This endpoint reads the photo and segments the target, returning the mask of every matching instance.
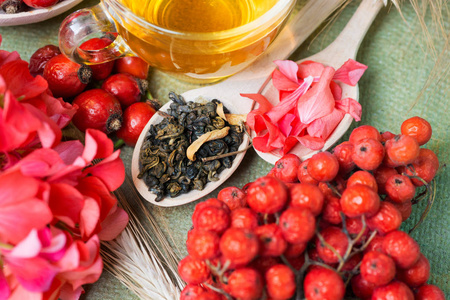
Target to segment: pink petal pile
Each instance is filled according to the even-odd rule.
[[[61,141],[63,128],[71,121],[77,107],[53,97],[49,91],[47,83],[42,77],[30,75],[27,62],[22,60],[16,52],[11,53],[0,50],[0,300],[13,299],[78,299],[83,291],[82,285],[97,281],[102,272],[103,264],[100,254],[100,240],[112,240],[125,228],[129,217],[117,204],[117,200],[111,192],[118,188],[124,180],[125,172],[119,151],[114,151],[113,143],[104,133],[94,130],[86,130],[85,146],[79,141]],[[102,159],[97,165],[92,164],[93,159]]]
[[[262,152],[270,152],[281,156],[287,153],[298,143],[312,150],[318,150],[324,147],[325,142],[343,118],[346,113],[350,114],[357,122],[361,118],[361,106],[355,99],[349,98],[342,99],[342,87],[336,82],[355,86],[367,68],[367,66],[350,59],[337,70],[313,61],[304,61],[299,64],[288,60],[274,62],[279,67],[272,73],[272,81],[274,86],[278,91],[280,101],[277,105],[273,105],[262,94],[242,94],[242,96],[250,98],[258,103],[259,107],[248,114],[247,123],[256,135],[253,139],[253,144],[255,149]]]

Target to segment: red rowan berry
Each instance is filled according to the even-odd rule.
[[[312,178],[310,174],[308,173],[307,166],[310,160],[309,158],[301,163],[298,169],[298,179],[300,183],[307,183],[311,184],[316,185],[320,182]]]
[[[238,299],[247,300],[255,300],[260,299],[263,291],[263,282],[260,274],[255,270],[251,268],[241,268],[234,270],[228,278],[226,290],[232,296]]]
[[[415,116],[404,121],[401,126],[401,132],[403,135],[407,135],[412,137],[416,139],[419,145],[423,145],[427,143],[430,139],[432,135],[432,128],[429,122],[422,118]]]
[[[324,240],[328,245],[322,244],[319,238],[316,238],[316,247],[319,257],[326,263],[331,264],[339,262],[339,257],[334,253],[337,252],[340,256],[342,258],[346,252],[348,247],[348,239],[344,232],[338,227],[330,226],[320,232]],[[330,249],[331,246],[334,250]]]
[[[374,170],[380,166],[383,160],[385,154],[385,150],[382,144],[377,140],[369,138],[370,139],[363,139],[359,141],[354,144],[354,148],[352,158],[355,164],[360,168],[364,170]]]
[[[309,161],[307,166],[307,170],[311,177],[317,181],[326,182],[330,181],[334,179],[338,173],[339,169],[339,164],[337,159],[334,155],[329,152],[319,152],[311,157]]]
[[[412,288],[416,288],[426,283],[430,276],[430,264],[427,258],[421,253],[418,261],[411,267],[407,269],[399,269],[397,272],[397,278]]]
[[[342,212],[348,217],[352,218],[360,216],[364,214],[369,217],[373,215],[378,211],[380,204],[380,200],[378,195],[373,189],[368,186],[360,184],[355,184],[354,186],[348,187],[342,194],[340,201]]]
[[[409,300],[414,300],[414,296],[412,292],[407,285],[398,281],[394,281],[389,284],[384,286],[376,287],[372,295],[372,300],[384,300],[388,299]]]
[[[317,267],[311,269],[306,275],[303,283],[305,296],[309,300],[321,300],[325,299],[330,300],[339,300],[343,299],[345,292],[345,288],[344,283],[342,279],[335,271],[321,267]]]
[[[232,186],[222,189],[218,194],[217,199],[223,202],[232,210],[243,207],[247,206],[246,205],[245,193],[240,189],[236,187]]]
[[[205,282],[210,276],[210,271],[208,267],[204,261],[196,259],[190,256],[187,256],[179,262],[178,267],[178,272],[181,278],[189,284],[199,284]]]
[[[230,261],[232,265],[238,265],[236,266],[244,265],[248,263],[255,258],[258,253],[259,249],[259,245],[257,236],[252,232],[248,230],[237,228],[228,228],[223,234],[220,240],[219,246],[222,254],[224,258]]]
[[[378,192],[378,186],[375,178],[373,175],[366,171],[357,171],[350,176],[347,182],[347,187],[353,186],[353,185],[357,184],[361,184],[366,185],[370,187],[376,192]]]
[[[417,289],[417,291],[415,297],[416,300],[446,300],[445,295],[442,290],[438,287],[434,285],[429,284],[425,284]]]
[[[282,231],[284,238],[289,242],[294,244],[299,243],[303,243],[308,241],[314,236],[315,228],[315,220],[314,216],[309,209],[299,208],[287,208],[281,215],[279,221],[279,225]]]
[[[257,227],[254,231],[258,238],[260,242],[260,256],[280,256],[285,251],[287,247],[287,243],[284,238],[281,230],[277,224],[268,224]]]
[[[286,300],[291,298],[295,293],[296,289],[296,285],[295,276],[292,270],[287,266],[283,264],[279,264],[272,267],[266,272],[265,276],[267,291],[269,296],[274,299],[279,300]]]
[[[381,141],[381,136],[379,132],[375,127],[368,125],[363,125],[353,129],[353,130],[350,135],[349,140],[352,144],[354,144],[363,139],[367,138],[371,138],[376,140]]]
[[[288,192],[286,187],[279,179],[272,177],[265,176],[257,179],[250,186],[247,191],[247,203],[254,211],[266,214],[272,214],[278,212],[286,205],[288,198]]]
[[[405,232],[396,230],[387,234],[384,238],[382,246],[383,252],[389,255],[395,262],[398,267],[404,269],[412,267],[418,260],[420,256],[420,248],[417,242]]]
[[[319,215],[322,210],[323,202],[324,202],[324,198],[323,194],[319,188],[315,185],[303,183],[298,183],[300,184],[296,184],[289,188],[290,201],[289,206],[291,207],[308,208],[313,214],[315,216]]]
[[[197,259],[203,260],[215,258],[219,255],[219,243],[220,239],[216,232],[203,230],[195,228],[189,232],[188,237],[186,244],[188,253],[193,257]]]
[[[385,145],[386,149],[386,153],[390,160],[398,166],[405,165],[412,163],[418,156],[420,147],[416,139],[410,136],[406,135],[397,135],[392,139],[388,140]]]
[[[390,257],[383,253],[376,251],[371,251],[364,254],[361,264],[360,269],[361,274],[365,280],[377,286],[388,284],[395,277],[396,271],[395,263]]]
[[[371,217],[367,219],[367,225],[372,231],[375,230],[382,235],[384,235],[392,231],[397,229],[401,226],[402,220],[402,216],[399,210],[392,204],[383,200],[380,205],[380,209],[376,214]]]
[[[258,214],[249,208],[239,208],[232,211],[230,216],[231,220],[231,224],[230,227],[246,229],[252,230],[258,227]]]

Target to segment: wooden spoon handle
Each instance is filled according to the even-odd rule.
[[[347,0],[310,0],[286,25],[274,42],[265,53],[260,56],[254,63],[244,70],[215,86],[219,90],[227,90],[231,85],[234,89],[238,89],[242,93],[255,93],[260,92],[260,88],[264,86],[267,81],[270,80],[270,75],[275,68],[273,61],[288,58],[325,19],[341,5]]]

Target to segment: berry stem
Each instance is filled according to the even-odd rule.
[[[123,139],[120,139],[116,141],[114,145],[114,149],[116,150],[122,147],[124,144],[125,143]]]
[[[204,283],[205,286],[214,291],[223,295],[228,299],[226,300],[233,300],[232,296],[227,293],[221,289],[218,288],[211,285],[207,283]]]
[[[436,181],[434,180],[433,179],[432,183],[428,184],[425,185],[427,190],[428,198],[427,205],[420,218],[418,222],[410,229],[408,233],[411,234],[414,230],[418,228],[418,227],[426,218],[434,203],[435,198],[436,194]],[[434,186],[432,188],[431,184],[432,185]]]
[[[338,196],[339,198],[341,197],[341,193],[339,192],[335,186],[328,182],[326,183],[328,187],[332,190],[334,194]]]
[[[327,248],[332,251],[334,255],[338,258],[339,262],[339,266],[341,267],[341,265],[343,266],[345,262],[342,256],[337,252],[335,248],[325,241],[325,240],[318,230],[316,230],[316,234],[320,241],[322,245],[323,245]],[[349,245],[350,247],[350,242]]]

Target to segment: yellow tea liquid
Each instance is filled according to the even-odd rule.
[[[248,65],[260,54],[265,50],[277,33],[281,20],[265,30],[257,29],[232,37],[227,36],[226,30],[244,25],[256,19],[265,13],[276,4],[278,0],[119,0],[136,15],[159,27],[179,32],[183,32],[191,38],[183,37],[179,38],[153,30],[143,28],[127,19],[117,22],[119,32],[133,51],[153,66],[165,71],[179,73],[195,79],[206,79],[213,81],[233,74],[240,70],[243,64]],[[192,38],[197,33],[208,33],[214,35],[214,39]]]

